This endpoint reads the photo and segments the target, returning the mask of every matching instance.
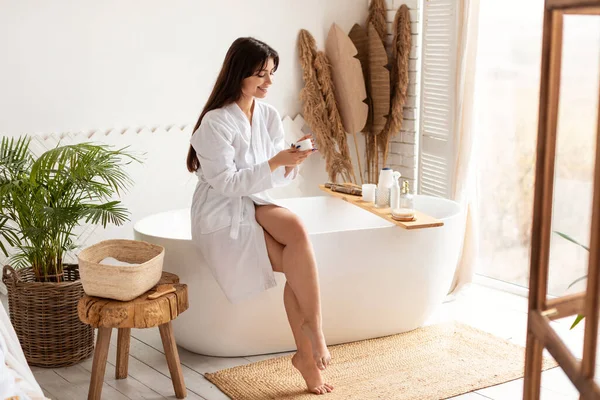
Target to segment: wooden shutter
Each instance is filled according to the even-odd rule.
[[[457,0],[425,0],[423,10],[422,60],[419,147],[419,193],[447,198],[451,198],[451,193],[454,165],[454,131],[456,82],[457,36]]]

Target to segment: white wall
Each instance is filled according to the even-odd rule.
[[[281,65],[268,100],[284,115],[294,116],[302,110],[298,95],[302,86],[301,73],[297,59],[296,38],[300,28],[310,30],[321,49],[331,23],[336,22],[347,32],[355,22],[363,22],[368,11],[364,0],[270,0],[188,1],[128,0],[78,1],[56,0],[45,2],[30,0],[0,0],[0,133],[10,135],[23,132],[57,132],[190,123],[194,122],[211,89],[225,54],[232,41],[241,36],[253,36],[267,42],[280,53]]]
[[[281,63],[267,101],[274,105],[283,116],[294,118],[302,109],[299,93],[303,85],[296,44],[298,32],[302,28],[311,31],[322,51],[327,32],[334,21],[347,33],[355,22],[364,25],[367,16],[368,0],[289,0],[169,1],[145,0],[66,1],[0,0],[0,135],[15,136],[22,133],[35,134],[38,152],[56,145],[56,138],[64,138],[65,142],[98,141],[120,146],[129,144],[135,152],[146,152],[144,164],[131,167],[130,172],[136,184],[121,200],[132,211],[131,222],[124,226],[105,230],[85,230],[85,242],[89,244],[111,237],[132,237],[132,224],[150,213],[189,206],[196,178],[187,172],[184,165],[190,131],[211,89],[225,54],[232,41],[241,36],[253,36],[267,42],[280,53]],[[411,65],[411,84],[403,132],[392,140],[390,162],[406,176],[415,168],[415,126],[417,50],[416,27]],[[320,194],[317,185],[327,180],[322,159],[316,154],[306,163],[300,188],[304,196]],[[388,0],[388,17],[391,21],[402,0]],[[416,25],[420,0],[407,0]],[[363,135],[359,133],[359,144],[363,166],[365,161]],[[355,158],[354,143],[349,135],[350,154]]]
[[[23,133],[34,134],[36,153],[55,146],[60,137],[66,143],[90,140],[119,146],[130,145],[133,151],[146,153],[143,165],[134,165],[128,169],[136,184],[121,200],[131,212],[131,223],[105,230],[84,228],[85,244],[112,237],[132,237],[132,224],[150,213],[189,206],[196,179],[184,169],[190,131],[211,90],[225,54],[232,41],[241,36],[253,36],[270,44],[280,53],[280,67],[267,100],[277,108],[282,116],[295,117],[302,110],[299,93],[303,85],[296,44],[298,32],[303,28],[312,33],[320,50],[330,26],[334,21],[347,32],[355,22],[363,23],[367,15],[367,5],[364,0],[291,0],[167,1],[147,0],[66,1],[0,0],[0,135],[15,136]],[[320,194],[317,185],[327,180],[322,158],[314,154],[304,168],[305,177],[300,186],[304,196]]]

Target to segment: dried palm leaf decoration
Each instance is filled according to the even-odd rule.
[[[372,24],[369,24],[369,79],[368,83],[373,106],[372,134],[378,135],[382,132],[386,124],[389,111],[390,99],[390,74],[387,67],[388,63],[388,56],[385,48]]]
[[[379,160],[377,148],[377,142],[380,141],[380,135],[386,126],[390,103],[390,75],[387,67],[388,63],[388,56],[385,48],[373,24],[369,24],[368,30],[369,44],[369,79],[368,83],[371,96],[373,112],[373,118],[371,130],[370,146],[368,150],[376,153],[371,155],[371,160],[375,159],[376,164],[374,170],[375,173],[379,167]]]
[[[409,57],[411,46],[411,27],[408,7],[404,4],[397,10],[393,25],[393,34],[389,63],[385,45],[387,32],[385,0],[370,0],[366,29],[356,23],[347,37],[335,23],[331,28],[326,43],[326,55],[317,51],[314,39],[306,30],[301,30],[298,44],[305,85],[301,92],[305,117],[315,134],[316,141],[326,160],[326,168],[331,182],[336,182],[338,177],[356,182],[349,153],[345,132],[354,134],[361,181],[365,181],[358,151],[356,132],[361,130],[365,134],[366,152],[366,181],[377,183],[381,152],[383,164],[387,163],[390,139],[402,130],[403,110],[407,98]]]
[[[359,59],[363,73],[364,82],[368,82],[368,77],[369,73],[368,66],[368,35],[366,30],[358,24],[355,24],[352,28],[348,36],[352,41],[357,50],[357,58]],[[370,126],[372,119],[372,114],[370,102],[370,96],[367,84],[365,87],[367,97],[365,102],[369,108],[369,111],[366,123],[362,132],[366,132],[370,130]]]
[[[341,118],[343,129],[354,136],[355,146],[361,182],[364,182],[358,146],[357,132],[362,131],[366,123],[368,115],[368,105],[364,102],[367,97],[364,78],[360,61],[356,58],[357,50],[350,38],[342,30],[338,25],[333,24],[326,40],[326,52],[331,64],[331,68],[335,98]]]
[[[370,72],[369,66],[369,76],[366,81],[367,83],[367,90],[369,94],[369,105],[370,109],[369,130],[365,132],[365,136],[367,159],[369,176],[368,178],[370,182],[377,183],[379,166],[378,138],[377,136],[381,131],[375,131],[373,127],[374,111],[373,98],[376,94],[372,92]],[[366,28],[368,39],[368,57],[370,60],[370,53],[371,41],[375,42],[375,44],[379,49],[379,44],[374,39],[378,35],[381,42],[381,46],[385,48],[384,44],[387,33],[386,12],[385,0],[371,0],[369,7],[369,11],[366,23]],[[373,35],[368,29],[371,24],[377,33],[377,35]],[[371,61],[367,62],[370,66]]]
[[[378,139],[379,148],[383,155],[383,160],[384,166],[387,162],[390,139],[400,131],[403,121],[403,110],[406,100],[409,78],[408,68],[411,45],[411,25],[409,11],[407,5],[403,5],[397,10],[393,26],[394,32],[392,47],[391,74],[390,78],[391,86],[391,101],[389,114],[386,126]]]
[[[369,142],[374,142],[374,140],[371,136],[373,114],[372,102],[368,84],[369,80],[369,50],[368,35],[366,30],[358,24],[355,24],[350,31],[349,36],[356,48],[358,53],[357,56],[361,63],[367,96],[366,103],[368,107],[368,114],[366,123],[363,129],[363,132],[365,136],[366,179],[368,183],[373,182],[372,173],[371,169],[373,164],[372,157],[375,155]]]

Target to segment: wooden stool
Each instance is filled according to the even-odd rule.
[[[78,313],[81,321],[98,329],[98,333],[93,362],[92,372],[88,396],[88,400],[100,400],[106,365],[112,328],[118,329],[118,339],[116,369],[116,379],[125,379],[128,374],[128,362],[131,328],[149,328],[158,326],[175,392],[177,398],[182,399],[187,396],[178,353],[172,329],[171,321],[188,308],[187,285],[179,283],[179,276],[163,271],[161,279],[155,287],[137,298],[126,302],[90,296],[85,296],[78,302]],[[154,299],[153,293],[158,294],[170,286],[175,290]]]

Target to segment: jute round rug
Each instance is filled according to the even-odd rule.
[[[329,347],[334,361],[324,373],[325,380],[336,387],[332,393],[324,395],[325,399],[365,400],[374,399],[439,400],[523,377],[525,349],[495,336],[463,324],[450,323],[425,327],[401,334]],[[234,400],[283,399],[313,399],[317,396],[307,392],[302,376],[291,366],[291,355],[289,355],[206,374],[206,378]],[[544,358],[543,370],[557,366],[553,359]]]

